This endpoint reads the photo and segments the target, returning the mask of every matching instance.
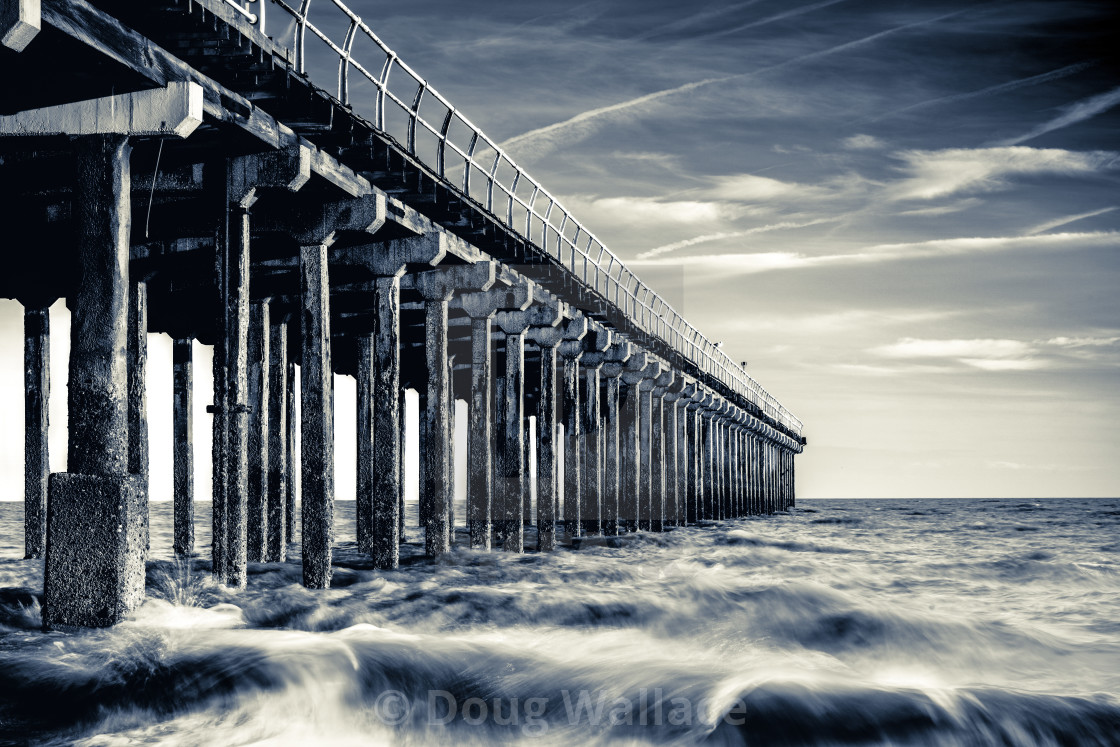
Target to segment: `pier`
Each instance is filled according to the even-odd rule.
[[[224,585],[245,586],[248,562],[282,561],[296,520],[301,528],[303,583],[311,589],[329,587],[334,541],[334,432],[356,428],[357,545],[381,569],[398,567],[404,512],[404,390],[415,390],[420,401],[420,524],[428,557],[450,551],[456,524],[466,524],[471,548],[505,552],[550,551],[563,539],[648,531],[785,510],[794,504],[794,458],[806,445],[800,421],[637,277],[571,213],[343,5],[325,0],[234,2],[227,0],[0,0],[0,183],[7,259],[0,297],[17,299],[25,308],[25,555],[45,560],[43,619],[46,626],[104,626],[118,622],[143,601],[151,448],[174,448],[174,552],[194,553],[194,463],[191,402],[203,397],[213,415],[213,576]],[[71,312],[66,472],[50,473],[48,455],[50,306],[62,297]],[[147,335],[164,333],[174,341],[174,444],[149,444],[147,421]],[[455,516],[452,473],[456,401],[468,403],[466,516]],[[357,411],[353,422],[336,419],[333,384],[336,374],[355,378]],[[213,347],[213,392],[194,392],[193,342]],[[300,474],[297,497],[293,457],[298,433]]]

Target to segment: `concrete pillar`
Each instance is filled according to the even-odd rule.
[[[300,247],[301,335],[302,339],[301,362],[301,503],[303,584],[309,588],[328,588],[330,584],[333,536],[334,468],[333,391],[331,355],[327,244]]]
[[[48,517],[42,618],[45,626],[106,626],[119,621],[142,602],[144,590],[143,479],[129,473],[129,452],[127,356],[121,353],[127,349],[129,277],[130,189],[129,145],[126,136],[87,136],[76,140],[76,176],[74,205],[79,279],[75,294],[68,301],[72,313],[68,397],[68,472],[51,474],[48,486]]]
[[[421,481],[420,506],[421,519],[425,530],[425,547],[427,556],[435,558],[449,550],[449,530],[447,524],[447,486],[451,479],[451,468],[446,437],[449,426],[449,412],[447,372],[447,322],[448,300],[425,300],[425,352],[427,368],[427,381],[424,413],[425,442],[422,457],[423,472]]]
[[[580,385],[582,405],[580,419],[581,429],[580,456],[582,475],[580,494],[580,509],[581,535],[596,535],[602,533],[605,458],[604,453],[606,439],[601,425],[602,417],[600,402],[600,381],[599,370],[602,363],[589,361],[585,355],[580,366],[583,372],[583,380]]]
[[[675,442],[674,457],[676,468],[675,476],[676,480],[676,516],[675,523],[678,527],[688,524],[687,512],[688,487],[692,477],[688,468],[688,436],[687,425],[689,414],[687,407],[687,395],[683,394],[674,404],[675,424]]]
[[[46,519],[49,470],[48,427],[48,408],[50,385],[49,360],[50,341],[49,328],[49,305],[25,305],[24,314],[25,456],[24,512],[25,534],[25,558],[39,559],[43,557],[46,541]]]
[[[685,444],[684,448],[686,464],[685,470],[687,478],[685,500],[685,524],[695,524],[698,519],[698,504],[700,489],[701,475],[698,466],[697,452],[699,405],[695,400],[696,394],[694,390],[685,405]]]
[[[251,562],[264,562],[266,554],[269,521],[268,502],[269,480],[269,432],[271,425],[269,418],[270,309],[268,300],[250,304],[250,315],[248,341],[248,403],[249,409],[247,525],[247,559]]]
[[[583,532],[583,521],[582,510],[585,500],[582,494],[584,489],[583,468],[583,419],[580,395],[581,391],[581,374],[579,360],[583,352],[582,341],[565,341],[560,344],[558,351],[563,365],[560,404],[560,418],[564,425],[564,449],[563,472],[564,498],[563,517],[564,525],[570,537],[580,537]]]
[[[374,306],[375,310],[372,370],[373,466],[372,524],[370,538],[370,551],[375,566],[384,569],[396,568],[399,564],[399,544],[403,531],[403,471],[401,465],[403,458],[402,424],[403,420],[402,396],[400,386],[400,274],[379,276],[375,282]]]
[[[613,536],[620,533],[621,501],[620,497],[621,487],[621,434],[620,391],[622,364],[604,364],[600,370],[601,375],[605,380],[604,391],[605,405],[603,417],[603,452],[604,458],[602,515],[602,532],[606,535]]]
[[[373,517],[373,486],[375,478],[374,459],[375,440],[373,430],[373,355],[374,342],[372,334],[362,334],[355,339],[357,350],[356,386],[356,466],[355,514],[357,546],[360,551],[369,555],[372,551]]]
[[[471,372],[471,399],[469,405],[468,450],[467,519],[471,548],[489,550],[491,545],[493,485],[493,442],[491,408],[492,375],[491,332],[493,311],[471,318],[472,365]]]
[[[524,342],[523,331],[505,332],[505,376],[498,408],[501,435],[495,473],[495,487],[493,511],[494,542],[504,550],[514,552],[524,552],[523,503],[529,499],[524,493],[523,473],[526,467],[524,461],[524,417],[523,408],[524,386]]]
[[[176,338],[173,343],[173,470],[174,552],[181,556],[193,556],[195,535],[194,519],[193,400],[193,359],[192,338]]]
[[[404,477],[406,473],[406,463],[404,446],[407,436],[407,429],[404,415],[406,411],[407,399],[406,389],[401,388],[398,395],[399,411],[401,413],[399,439],[401,446],[399,453],[398,470],[400,477],[400,490],[398,498],[399,533],[398,540],[399,544],[407,543],[406,512],[404,482]]]
[[[639,461],[641,414],[641,393],[637,382],[632,384],[625,382],[619,389],[619,467],[620,474],[619,495],[619,532],[632,532],[638,529],[641,466]]]
[[[555,375],[558,357],[556,345],[541,344],[540,349],[541,360],[540,371],[540,391],[537,415],[537,507],[538,551],[542,552],[555,550],[555,533],[558,499],[558,460],[556,439],[557,427],[556,409],[557,401],[557,389]]]
[[[286,452],[288,456],[285,468],[285,542],[290,543],[294,541],[294,530],[296,525],[295,510],[297,498],[297,492],[295,478],[295,462],[296,446],[295,442],[296,428],[296,401],[295,394],[296,372],[294,361],[289,360],[287,364],[287,383],[285,391],[285,407],[286,411],[285,428]]]
[[[268,381],[267,404],[268,411],[267,478],[267,525],[266,562],[283,562],[286,558],[286,544],[289,532],[287,507],[288,499],[287,473],[290,456],[287,434],[287,424],[290,417],[288,406],[287,322],[270,319],[267,370]]]
[[[448,455],[448,479],[445,485],[446,499],[446,522],[449,540],[449,546],[453,546],[455,541],[455,510],[454,506],[455,496],[455,476],[454,463],[455,459],[454,436],[456,428],[456,395],[454,387],[454,356],[449,355],[447,363],[446,390],[446,400],[448,404],[448,411],[447,428],[443,439]]]
[[[150,550],[149,483],[149,446],[146,393],[147,349],[147,285],[141,282],[132,282],[129,294],[128,328],[128,395],[129,443],[129,473],[140,476],[143,489],[141,512],[142,542],[146,553]]]
[[[647,531],[653,528],[655,508],[654,489],[654,463],[656,459],[654,452],[653,391],[654,385],[650,379],[637,384],[639,396],[638,451],[637,489],[638,497],[638,528]]]

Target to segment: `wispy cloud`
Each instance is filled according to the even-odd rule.
[[[705,35],[705,38],[714,38],[733,34],[807,14],[848,0],[823,0],[822,2],[801,6],[754,21],[725,29]]]
[[[1025,231],[1025,235],[1033,235],[1045,232],[1064,225],[1085,219],[1108,213],[1117,209],[1117,206],[1111,206],[1100,209],[1079,214],[1062,217],[1041,223]]]
[[[736,238],[782,230],[802,228],[828,222],[833,222],[839,219],[818,219],[804,222],[784,222],[755,227],[742,230],[707,234],[656,247],[636,255],[639,260],[648,259],[681,249],[708,242],[727,239]]]
[[[1031,236],[979,237],[940,239],[916,242],[870,245],[854,252],[842,254],[808,255],[796,252],[765,252],[759,253],[700,255],[681,257],[658,257],[628,261],[634,266],[683,265],[699,267],[725,274],[753,274],[769,271],[863,264],[1008,251],[1037,251],[1072,250],[1107,247],[1120,247],[1120,231],[1100,232],[1045,234]]]
[[[885,143],[877,137],[865,134],[858,134],[846,138],[841,141],[842,147],[848,150],[876,150],[884,147]]]
[[[955,11],[943,15],[894,27],[848,42],[804,55],[754,71],[726,76],[711,77],[655,92],[613,104],[587,110],[562,121],[532,130],[508,139],[499,145],[506,150],[523,147],[541,140],[547,140],[572,130],[579,134],[587,133],[592,123],[626,112],[641,110],[650,105],[670,97],[688,93],[716,84],[745,79],[810,62],[867,45],[890,35],[935,23],[960,14],[966,11]],[[829,0],[836,3],[842,0]]]
[[[1047,133],[1070,126],[1091,118],[1108,110],[1120,103],[1120,86],[1111,90],[1069,105],[1063,108],[1062,114],[1037,126],[1022,136],[1003,141],[1000,145],[1015,145],[1035,138]]]
[[[1070,176],[1092,174],[1117,168],[1120,163],[1120,153],[1109,151],[1082,152],[1059,149],[1039,149],[1022,146],[989,148],[963,148],[932,151],[914,150],[900,152],[894,156],[904,162],[901,170],[908,176],[896,188],[892,196],[896,199],[928,199],[946,196],[961,192],[988,192],[1004,188],[1012,177],[1039,174],[1062,175]]]
[[[965,101],[1011,92],[1025,87],[1042,84],[1070,76],[1083,71],[1096,64],[1093,60],[1067,66],[1036,75],[1014,80],[973,91],[930,99],[897,109],[867,121],[880,121],[884,119],[920,109]]]

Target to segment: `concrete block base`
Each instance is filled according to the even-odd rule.
[[[43,624],[47,628],[71,626],[104,627],[118,623],[144,600],[145,554],[144,519],[146,500],[144,481],[140,475],[87,475],[71,473],[52,473],[49,478],[48,527],[44,580]]]

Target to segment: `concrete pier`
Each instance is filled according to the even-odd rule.
[[[20,238],[46,236],[51,260],[21,255],[0,293],[24,304],[25,555],[45,558],[43,621],[49,627],[110,625],[125,618],[143,599],[150,472],[171,459],[175,552],[181,558],[195,554],[193,344],[213,348],[212,451],[212,531],[211,566],[215,582],[245,587],[249,562],[286,560],[300,502],[303,583],[312,590],[330,587],[334,542],[354,540],[376,569],[398,568],[405,527],[404,391],[414,390],[421,400],[420,511],[426,554],[435,559],[453,549],[455,402],[467,399],[467,525],[473,549],[522,553],[529,525],[543,553],[583,538],[788,510],[795,503],[794,458],[805,446],[799,421],[631,272],[551,195],[504,154],[483,165],[473,145],[492,142],[475,129],[464,176],[485,181],[486,202],[444,162],[454,110],[435,138],[438,162],[428,162],[416,143],[400,144],[354,113],[348,90],[325,91],[306,75],[291,75],[290,57],[248,17],[231,13],[225,0],[193,0],[192,4],[0,2],[4,75],[15,83],[0,122],[0,177]],[[72,313],[66,473],[48,474],[49,305],[63,297]],[[334,535],[334,378],[356,380],[356,529],[354,538]],[[148,333],[171,336],[174,392],[171,443],[147,442]],[[72,54],[66,91],[57,90],[56,47]],[[144,219],[133,221],[132,204],[144,204]]]

